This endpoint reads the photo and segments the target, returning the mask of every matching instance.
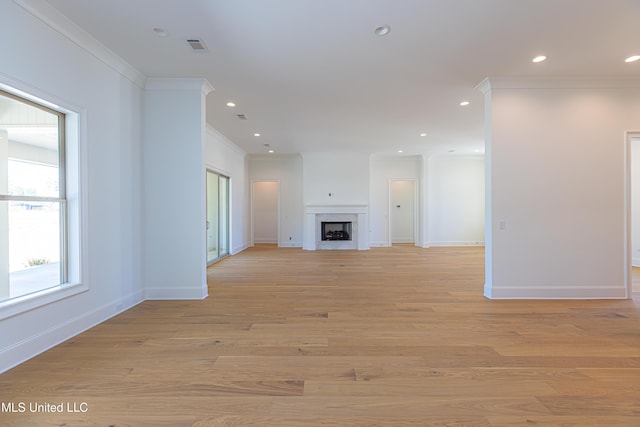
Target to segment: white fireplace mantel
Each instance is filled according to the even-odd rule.
[[[370,248],[369,244],[368,221],[368,205],[357,204],[341,205],[315,204],[305,205],[305,216],[303,242],[303,249],[307,250],[328,249],[349,249],[366,250]],[[321,218],[330,218],[337,219],[341,216],[353,218],[353,236],[352,247],[345,247],[344,243],[335,242],[335,246],[327,245],[327,241],[320,245],[320,231],[319,226]]]

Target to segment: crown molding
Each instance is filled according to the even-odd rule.
[[[92,36],[69,19],[45,0],[12,0],[18,5],[35,17],[68,39],[141,88],[144,87],[146,77],[139,71]]]
[[[205,95],[215,90],[209,81],[203,78],[147,78],[144,85],[144,89],[148,90],[181,91],[201,91]]]
[[[636,77],[623,76],[617,77],[568,76],[551,76],[547,77],[487,77],[475,87],[485,95],[491,91],[498,89],[605,89],[628,88],[640,88],[640,79]]]
[[[217,141],[224,145],[228,148],[240,155],[245,156],[248,154],[246,151],[237,145],[227,137],[210,124],[208,122],[206,125],[206,131],[210,134],[217,139]]]

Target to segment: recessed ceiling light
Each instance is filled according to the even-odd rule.
[[[257,137],[258,137],[262,135],[259,133],[254,133],[254,136]]]
[[[234,102],[230,101],[231,102],[227,102],[226,105],[229,107],[234,107],[237,105]]]
[[[399,150],[396,152],[400,153],[403,153],[403,150]]]
[[[463,101],[458,105],[463,106],[467,106],[471,103],[468,101]]]
[[[158,37],[168,37],[169,33],[164,29],[160,27],[153,27],[152,30]]]
[[[633,55],[635,56],[631,56],[626,59],[625,58],[625,62],[629,63],[638,61],[639,59],[640,61],[640,55]]]
[[[386,36],[391,30],[391,29],[390,25],[386,24],[385,25],[375,28],[374,33],[379,36]]]
[[[457,151],[453,149],[452,149],[448,151],[450,152],[448,153],[453,153]]]
[[[532,62],[537,63],[539,63],[544,61],[548,58],[547,57],[543,55],[539,55],[532,59]]]
[[[421,132],[420,137],[426,137],[427,135],[427,133],[422,133]]]
[[[477,149],[475,149],[474,151],[475,153],[479,153],[483,150]]]
[[[268,150],[268,153],[274,153],[274,150]]]

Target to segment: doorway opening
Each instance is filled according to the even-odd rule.
[[[206,178],[206,235],[207,257],[207,265],[211,265],[229,254],[230,219],[229,206],[230,178],[211,170],[207,169]]]
[[[389,185],[389,194],[390,198],[389,203],[389,241],[391,245],[396,244],[416,244],[418,227],[416,222],[418,217],[417,210],[417,184],[415,179],[391,179]]]
[[[252,184],[252,210],[251,212],[252,246],[256,244],[279,244],[279,181],[254,181]]]

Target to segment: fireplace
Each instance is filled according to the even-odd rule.
[[[340,221],[321,221],[321,240],[326,241],[330,240],[331,241],[341,240],[342,241],[348,241],[352,240],[352,222]]]
[[[303,241],[303,250],[369,250],[368,209],[368,205],[342,205],[308,204],[305,208],[305,221]]]

